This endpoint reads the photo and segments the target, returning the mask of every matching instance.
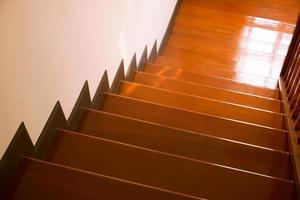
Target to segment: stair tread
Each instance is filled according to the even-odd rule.
[[[271,59],[277,64],[283,64],[283,62],[285,55],[284,53],[287,51],[288,45],[283,49],[278,46],[282,51],[277,51],[281,54],[275,54],[262,51],[263,47],[261,42],[259,48],[255,49],[249,49],[249,46],[246,46],[243,48],[240,43],[239,46],[233,45],[229,43],[225,43],[218,45],[211,45],[211,41],[205,40],[201,38],[197,39],[193,39],[179,36],[177,35],[171,34],[168,40],[168,47],[172,47],[179,48],[186,50],[190,50],[197,54],[202,55],[206,55],[211,57],[215,57],[219,59],[232,60],[236,62],[246,57],[250,57],[262,62],[267,62]],[[232,49],[239,49],[239,53],[238,56],[232,57]],[[275,45],[272,43],[267,47],[272,47]]]
[[[174,154],[180,155],[186,157],[241,169],[245,170],[282,178],[291,179],[290,168],[291,170],[289,154],[285,152],[267,149],[235,142],[207,135],[173,128],[140,120],[95,110],[86,109],[83,116],[79,127],[76,131],[81,133],[125,143]],[[118,124],[118,126],[113,125]]]
[[[207,85],[220,88],[227,89],[248,94],[251,94],[264,97],[275,99],[279,99],[279,90],[277,89],[273,89],[253,86],[248,84],[240,83],[232,80],[219,77],[215,77],[196,73],[181,69],[181,68],[154,66],[147,65],[144,70],[145,72],[155,74],[160,76],[167,77],[175,78],[181,80]]]
[[[238,69],[229,70],[231,69],[226,69],[214,66],[209,66],[201,63],[195,62],[192,60],[178,60],[178,59],[161,56],[159,56],[155,59],[155,63],[147,63],[150,65],[158,65],[172,67],[179,68],[190,71],[196,73],[213,76],[226,78],[237,81],[238,82],[260,87],[265,87],[273,89],[276,89],[278,84],[278,80],[276,78],[267,76],[263,76],[258,74],[255,74],[255,72],[250,73],[246,73],[241,71],[236,70]]]
[[[181,80],[173,78],[158,76],[158,75],[145,72],[136,71],[132,79],[133,82],[147,85],[159,88],[166,89],[196,96],[209,98],[222,101],[238,104],[255,108],[277,112],[281,112],[281,101],[279,100],[263,98],[255,96],[223,89],[218,88],[191,82]]]
[[[102,105],[100,106],[99,110],[135,118],[182,129],[192,131],[203,133],[237,141],[279,150],[287,151],[288,147],[286,131],[251,124],[209,115],[205,115],[185,110],[145,101],[108,93],[106,93],[103,99]]]
[[[179,93],[173,91],[161,89],[140,84],[130,82],[122,81],[120,85],[118,94],[129,97],[135,98],[160,104],[183,109],[199,113],[214,115],[231,119],[257,124],[264,126],[280,129],[284,129],[284,115],[277,113],[255,109],[238,105],[195,96]]]
[[[101,199],[105,200],[130,199],[160,199],[179,200],[184,199],[188,200],[197,199],[202,199],[162,189],[136,183],[99,174],[92,173],[87,171],[77,169],[62,165],[39,160],[31,158],[23,158],[20,167],[19,177],[19,182],[17,184],[15,193],[7,199],[30,199],[34,200],[47,199]]]
[[[167,57],[175,58],[178,60],[189,60],[187,59],[193,60],[197,62],[202,63],[209,66],[217,66],[221,68],[228,69],[230,70],[237,69],[246,73],[248,72],[250,73],[254,71],[259,72],[260,75],[264,76],[268,76],[276,78],[278,78],[280,74],[281,68],[283,61],[281,61],[277,63],[271,63],[263,61],[258,60],[250,57],[251,60],[247,62],[241,59],[239,62],[231,60],[225,59],[218,59],[214,57],[211,55],[202,55],[195,53],[195,51],[188,49],[179,48],[177,47],[167,46],[161,55]],[[271,60],[274,58],[270,57],[269,59]],[[272,70],[269,69],[271,68]]]
[[[277,198],[293,199],[294,195],[294,182],[283,179],[265,176],[258,174],[235,169],[174,155],[126,144],[84,135],[67,132],[60,133],[56,140],[54,149],[48,159],[52,162],[77,168],[122,179],[165,189],[203,198],[216,199],[270,199],[270,195]]]

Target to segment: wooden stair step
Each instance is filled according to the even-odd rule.
[[[197,62],[202,63],[209,66],[217,66],[221,68],[230,70],[237,69],[237,71],[242,71],[246,73],[251,73],[255,71],[261,75],[271,77],[278,78],[280,74],[281,68],[283,61],[273,62],[272,63],[255,59],[255,57],[248,58],[249,61],[247,62],[241,58],[239,62],[231,60],[225,59],[216,58],[211,55],[200,55],[191,50],[167,46],[161,55],[167,57],[175,58],[179,60],[193,60]],[[274,58],[268,58],[271,60]]]
[[[244,93],[249,94],[275,99],[279,99],[280,97],[279,93],[280,93],[278,89],[273,89],[253,86],[248,84],[240,83],[232,80],[219,77],[209,76],[188,71],[180,68],[166,67],[159,66],[147,65],[144,71],[150,73],[164,77],[175,78],[181,80],[192,82],[205,85],[216,87],[224,89],[231,90]]]
[[[243,123],[235,120],[229,120],[224,118],[201,114],[172,107],[170,107],[135,99],[113,94],[107,93],[103,96],[103,101],[99,110],[125,116],[130,117],[165,125],[186,130],[212,135],[214,136],[228,139],[265,147],[284,151],[288,151],[288,138],[287,132],[282,130],[264,127],[247,123]]]
[[[187,70],[193,72],[206,75],[226,78],[234,80],[238,82],[244,83],[260,87],[267,87],[272,89],[276,89],[278,85],[278,81],[276,78],[264,76],[259,75],[259,71],[256,75],[254,71],[252,74],[251,74],[239,71],[235,71],[237,70],[235,68],[231,70],[227,69],[227,70],[219,67],[213,66],[208,66],[201,63],[196,62],[192,60],[183,60],[167,57],[162,56],[158,56],[155,60],[155,64],[153,63],[148,65],[157,65],[175,67]]]
[[[290,153],[267,149],[235,142],[203,134],[173,128],[153,123],[127,117],[89,109],[85,109],[84,113],[79,126],[76,131],[84,134],[138,146],[164,152],[170,153],[195,159],[241,169],[271,176],[288,179],[292,178],[290,162]]]
[[[148,86],[131,82],[121,81],[118,94],[129,97],[152,102],[164,105],[178,108],[199,113],[213,115],[217,116],[236,120],[260,125],[273,128],[280,129],[284,129],[284,115],[280,113],[276,113],[242,106],[238,105],[196,96],[189,95],[172,91]]]
[[[59,132],[58,136],[53,147],[53,151],[49,155],[48,160],[52,162],[64,165],[126,180],[156,187],[202,198],[215,199],[289,199],[293,199],[295,194],[294,183],[293,181],[266,176],[212,164],[174,155],[126,144],[84,135],[76,133],[64,132]]]
[[[252,57],[260,61],[264,62],[268,62],[272,59],[276,63],[283,64],[284,57],[284,53],[278,54],[275,55],[267,52],[259,51],[259,49],[247,49],[247,46],[243,48],[240,46],[236,46],[229,43],[223,43],[219,45],[211,45],[211,42],[206,40],[200,39],[193,39],[172,34],[171,34],[168,40],[168,47],[173,47],[193,51],[195,54],[213,56],[211,57],[216,57],[220,59],[232,60],[236,62],[246,57]],[[238,49],[239,52],[238,56],[232,56],[232,49]],[[273,42],[267,46],[273,48]],[[261,49],[263,45],[260,42],[260,49]],[[287,46],[283,51],[284,52],[287,50]],[[279,46],[278,48],[283,49]]]
[[[57,164],[29,158],[23,158],[19,169],[16,186],[13,194],[9,196],[5,199],[22,200],[26,199],[35,200],[47,199],[52,200],[79,199],[100,200],[139,199],[156,199],[179,200],[195,200],[200,198],[182,194],[150,186],[140,184],[128,181],[77,169]]]
[[[209,98],[217,100],[246,106],[275,112],[280,113],[281,111],[281,101],[279,100],[264,98],[260,97],[232,91],[195,83],[172,78],[158,76],[154,74],[136,71],[132,79],[133,82],[147,85],[159,88],[197,96]]]

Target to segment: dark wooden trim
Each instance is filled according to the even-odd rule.
[[[116,93],[118,91],[120,83],[120,80],[125,80],[124,65],[124,61],[122,60],[119,66],[113,81],[112,83],[111,90],[112,93]]]
[[[142,54],[138,64],[138,70],[140,71],[144,71],[144,68],[147,62],[148,62],[148,58],[147,57],[148,55],[147,50],[147,46],[145,46],[145,47]]]
[[[110,91],[108,77],[106,69],[103,75],[96,91],[92,101],[92,108],[97,109],[98,109],[101,104],[101,102],[103,98],[103,96],[105,92],[109,92]]]
[[[132,58],[126,73],[125,80],[130,81],[132,80],[133,76],[135,71],[137,71],[137,63],[136,54],[135,52]]]
[[[158,55],[161,55],[165,47],[170,36],[172,32],[173,27],[175,20],[176,17],[180,7],[182,3],[182,0],[178,0],[175,7],[171,17],[165,33],[161,42],[160,45],[158,53]]]
[[[53,142],[54,139],[58,128],[64,129],[68,129],[68,124],[62,109],[60,102],[58,101],[54,107],[54,108],[49,117],[43,130],[37,141],[35,146],[37,155],[37,158],[42,159],[46,156],[49,148]]]
[[[279,80],[279,85],[281,97],[283,101],[283,108],[284,112],[286,115],[285,119],[286,121],[286,126],[289,133],[288,135],[289,141],[289,146],[291,154],[292,165],[295,179],[298,199],[300,199],[300,149],[300,144],[298,143],[299,139],[299,132],[295,131],[294,127],[295,125],[293,120],[291,117],[291,113],[289,108],[286,90],[284,82],[282,78],[282,76]]]
[[[282,76],[285,75],[286,72],[291,61],[293,54],[293,52],[296,46],[298,36],[299,38],[300,36],[300,15],[299,13],[297,20],[296,25],[291,42],[286,56],[285,59],[280,75]]]
[[[0,162],[0,199],[2,199],[11,183],[15,173],[21,161],[21,157],[24,155],[34,157],[35,153],[34,147],[29,135],[23,122],[22,122],[19,127],[17,131],[3,156]]]
[[[82,107],[92,108],[91,107],[91,101],[90,94],[89,90],[88,81],[85,81],[84,85],[76,102],[70,115],[68,119],[68,122],[69,130],[76,130],[76,129],[81,118],[83,113]]]
[[[157,49],[157,40],[155,40],[155,41],[152,48],[150,53],[149,56],[148,62],[151,63],[153,63],[158,54]]]

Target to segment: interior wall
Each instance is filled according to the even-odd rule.
[[[86,1],[82,0],[48,0],[44,1],[34,0],[0,0],[0,83],[1,99],[0,108],[1,112],[0,119],[0,156],[1,158],[21,122],[24,121],[26,126],[33,141],[35,143],[57,100],[61,102],[66,117],[68,117],[86,79],[89,83],[91,94],[93,96],[103,73],[107,68],[110,81],[111,82],[122,57],[127,67],[135,51],[139,59],[146,44],[150,49],[155,40],[160,44],[176,3],[176,0],[93,0]]]

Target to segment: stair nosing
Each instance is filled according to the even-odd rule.
[[[284,154],[291,155],[291,153],[290,152],[277,149],[274,149],[267,147],[257,145],[239,141],[225,138],[207,134],[205,133],[188,130],[175,127],[157,123],[141,119],[127,116],[119,114],[109,112],[95,109],[86,107],[83,107],[84,110],[91,112],[100,113],[122,118],[130,120],[137,121],[143,123],[161,127],[178,131],[183,132],[185,132],[189,134],[199,135],[205,137],[211,138],[217,140],[225,141],[227,142],[234,143],[247,146],[264,150],[269,151],[271,151]]]
[[[103,141],[106,142],[118,145],[125,146],[129,148],[136,149],[162,155],[182,160],[187,160],[198,163],[201,163],[205,165],[213,166],[225,169],[232,171],[235,171],[252,175],[262,177],[269,179],[277,180],[290,183],[295,183],[295,181],[283,178],[271,176],[250,171],[227,166],[209,162],[195,159],[170,153],[160,151],[134,145],[125,143],[103,138],[98,137],[85,134],[71,131],[67,130],[62,130],[64,131],[59,134],[63,133],[64,135],[65,133],[75,135],[79,137],[83,137],[92,139],[93,140]]]
[[[217,89],[231,92],[235,93],[259,98],[272,101],[283,102],[282,100],[273,98],[267,97],[262,96],[249,93],[239,91],[223,88],[218,87],[204,84],[199,83],[185,80],[180,79],[176,78],[169,77],[161,75],[159,75],[152,73],[144,71],[135,71],[135,73],[137,73],[146,74],[150,76],[159,77],[176,81],[183,82],[194,85],[198,85],[203,87],[207,87]],[[171,68],[173,67],[168,67]]]
[[[105,94],[112,95],[112,96],[116,96],[133,100],[150,104],[152,104],[156,105],[173,109],[180,110],[186,112],[192,113],[205,116],[216,118],[228,121],[230,121],[245,124],[252,126],[254,126],[267,129],[272,130],[278,131],[286,133],[287,131],[283,129],[280,129],[271,127],[258,124],[247,122],[239,120],[232,119],[224,117],[214,115],[198,112],[192,111],[184,109],[171,106],[161,104],[149,101],[138,99],[121,95],[111,93],[107,92],[103,93]]]
[[[281,116],[286,116],[286,114],[285,113],[281,113],[273,111],[263,109],[249,106],[239,104],[225,101],[215,99],[206,97],[203,97],[186,93],[175,91],[168,89],[156,87],[149,85],[141,83],[134,82],[123,80],[119,81],[122,83],[136,84],[145,87],[168,92],[184,96],[187,96],[195,98],[207,100],[215,102],[222,103],[226,104],[250,109],[264,112]]]
[[[113,113],[105,111],[95,109],[86,107],[83,107],[84,110],[91,112],[100,113],[112,116],[126,119],[136,121],[147,124],[165,128],[174,130],[176,131],[185,132],[189,134],[198,135],[205,137],[211,138],[217,140],[225,141],[231,143],[236,143],[236,144],[248,146],[253,148],[257,148],[262,150],[275,152],[284,154],[288,155],[292,155],[291,154],[290,152],[277,149],[274,149],[266,147],[248,143],[230,139],[225,138],[207,134],[200,132],[193,131],[179,128],[166,125],[153,122],[141,119]]]
[[[169,190],[154,186],[144,184],[115,177],[98,173],[82,169],[69,166],[53,162],[49,161],[41,160],[34,158],[26,156],[22,156],[22,158],[28,160],[28,161],[32,161],[44,164],[66,169],[66,170],[70,170],[74,172],[81,173],[98,177],[101,177],[105,179],[108,179],[124,183],[137,186],[151,189],[155,190],[172,194],[180,196],[187,197],[194,199],[201,200],[208,200],[202,198],[187,194],[173,191]]]
[[[264,78],[269,79],[274,81],[278,81],[275,77],[271,77],[267,76],[253,74],[245,72],[233,70],[228,69],[224,69],[220,67],[208,66],[209,65],[207,64],[204,65],[208,65],[204,67],[207,68],[214,69],[220,71],[225,71],[233,73],[242,74],[249,76],[253,76],[253,79],[256,76],[262,78]],[[194,72],[190,70],[186,69],[181,68],[183,67],[171,66],[171,64],[165,64],[153,62],[146,62],[146,64],[153,65],[155,65],[169,67],[181,69],[189,72],[197,74],[202,74],[200,73]],[[161,57],[163,59],[169,59],[176,60],[176,58],[172,58],[160,55],[160,56],[157,57]],[[235,80],[233,79],[227,78],[223,77],[226,79]]]
[[[276,91],[280,89],[276,88],[272,88],[259,86],[248,84],[249,83],[240,82],[234,79],[222,77],[220,76],[210,75],[199,73],[189,70],[184,69],[180,67],[173,67],[169,65],[164,65],[160,64],[153,62],[155,63],[149,63],[149,62],[146,64],[152,65],[165,66],[163,67],[173,68],[182,69],[180,70],[186,71],[190,73],[196,74],[200,76],[212,77],[214,78],[226,80],[230,81],[244,85],[248,85],[253,87],[269,89],[270,90],[274,90]],[[245,75],[245,72],[236,72],[239,73],[244,73]],[[270,77],[265,77],[268,78]],[[220,70],[222,70],[221,68]],[[274,80],[276,80],[275,78]]]
[[[188,73],[192,73],[198,75],[198,76],[211,77],[217,79],[225,80],[233,82],[239,84],[248,86],[252,87],[256,87],[256,88],[269,90],[277,92],[281,91],[277,88],[271,88],[259,86],[257,86],[245,83],[236,81],[237,80],[222,77],[218,76],[208,75],[194,72],[189,70],[184,70],[186,69],[176,67],[168,66],[152,63],[147,63],[151,65],[156,65],[164,67],[166,67],[171,68],[169,69],[175,68],[179,69],[183,71],[187,71]]]

